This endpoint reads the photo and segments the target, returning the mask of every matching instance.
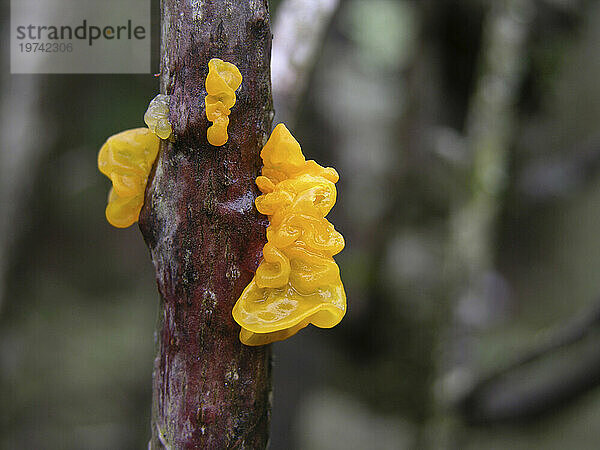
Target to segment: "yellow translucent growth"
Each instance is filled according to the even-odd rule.
[[[151,101],[144,116],[144,121],[150,130],[162,139],[168,139],[172,132],[172,128],[168,119],[169,113],[169,95],[159,94]]]
[[[242,75],[236,66],[230,63],[214,58],[208,62],[209,72],[205,82],[206,91],[208,95],[205,98],[205,106],[207,119],[214,124],[207,129],[207,138],[209,143],[214,146],[222,146],[227,142],[228,138],[227,129],[229,122],[230,109],[234,106],[236,99],[235,91],[238,89],[242,81]]]
[[[144,201],[145,188],[150,171],[158,153],[160,141],[158,137],[147,128],[138,128],[125,131],[110,137],[101,148],[98,155],[98,169],[111,180],[113,185],[109,195],[106,211],[106,218],[111,225],[120,228],[128,227],[137,221]]]
[[[252,281],[244,290],[233,309],[233,317],[242,328],[240,335],[241,342],[247,345],[262,345],[288,338],[311,323],[322,328],[331,328],[340,322],[346,312],[346,296],[340,277],[339,268],[332,257],[343,249],[345,244],[342,235],[324,218],[336,203],[336,183],[340,179],[335,169],[322,167],[313,161],[306,161],[298,143],[283,124],[278,124],[261,153],[264,165],[261,176],[257,178],[256,183],[263,194],[256,199],[257,210],[269,217],[270,224],[267,230],[267,242],[263,249],[263,258]]]

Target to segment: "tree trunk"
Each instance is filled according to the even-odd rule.
[[[267,0],[163,0],[161,6],[162,28],[161,59],[161,92],[170,95],[170,121],[173,127],[172,142],[163,142],[140,218],[140,229],[151,252],[161,299],[160,321],[157,333],[158,348],[153,375],[152,449],[167,448],[239,448],[259,449],[267,446],[270,412],[270,346],[246,347],[238,341],[239,328],[232,319],[231,310],[242,290],[250,281],[258,265],[265,239],[266,218],[256,212],[253,201],[258,194],[254,181],[261,167],[259,153],[268,136],[273,116],[270,77],[271,32]],[[204,111],[205,83],[209,61],[213,56],[235,64],[244,77],[230,116],[229,140],[223,147],[214,147],[207,143],[206,132],[209,125]]]

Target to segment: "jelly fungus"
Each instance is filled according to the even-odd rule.
[[[110,137],[101,148],[98,155],[98,169],[112,181],[112,187],[110,191],[106,211],[106,218],[111,225],[120,228],[125,228],[137,222],[144,200],[145,189],[150,171],[159,151],[160,139],[147,128],[139,128],[124,131]]]
[[[209,61],[209,72],[205,82],[206,91],[208,95],[205,98],[205,106],[207,119],[213,123],[207,130],[207,138],[209,143],[214,146],[223,146],[228,140],[227,128],[229,123],[229,114],[236,101],[235,91],[241,86],[242,76],[236,65],[214,58]]]
[[[151,101],[145,114],[144,115],[144,121],[150,130],[162,139],[168,139],[172,132],[172,128],[168,119],[169,113],[169,95],[159,94]]]
[[[298,143],[283,124],[278,124],[261,153],[264,166],[256,182],[262,194],[255,201],[258,211],[268,216],[270,224],[266,231],[267,241],[263,250],[263,258],[253,279],[243,292],[233,308],[233,318],[241,326],[240,339],[242,343],[253,346],[266,344],[288,338],[311,323],[322,328],[331,328],[340,322],[346,312],[346,296],[340,277],[339,268],[332,257],[343,249],[345,244],[343,237],[325,218],[336,202],[336,182],[340,179],[335,169],[322,167],[312,160],[306,161]]]

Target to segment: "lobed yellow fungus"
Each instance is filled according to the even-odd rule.
[[[242,76],[236,65],[214,58],[208,62],[209,72],[205,82],[206,91],[208,95],[205,98],[205,106],[207,119],[213,123],[207,130],[207,138],[209,143],[214,146],[222,146],[227,142],[228,138],[227,129],[229,122],[230,109],[234,106],[236,99],[235,91],[238,89],[242,81]]]
[[[144,201],[145,189],[148,177],[159,150],[160,140],[153,132],[146,128],[138,128],[124,131],[110,137],[101,148],[98,155],[98,169],[105,175],[111,179],[113,186],[109,194],[108,203],[106,210],[106,218],[111,225],[120,228],[128,227],[137,221]]]
[[[159,94],[151,101],[144,116],[144,121],[150,130],[162,139],[168,139],[172,132],[172,128],[168,119],[169,113],[169,95]]]
[[[336,202],[335,183],[340,179],[335,169],[322,167],[312,160],[306,161],[298,143],[283,124],[278,124],[261,152],[264,165],[261,175],[255,181],[263,194],[257,198],[255,203],[259,212],[268,216],[270,224],[267,230],[267,242],[263,249],[263,258],[253,279],[243,292],[233,308],[233,318],[241,326],[240,341],[247,345],[261,345],[285,339],[293,335],[310,323],[322,328],[331,328],[340,322],[346,312],[346,296],[340,277],[339,269],[333,258],[345,245],[343,237],[325,218]]]

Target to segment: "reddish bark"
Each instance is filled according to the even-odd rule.
[[[174,133],[174,140],[162,145],[140,218],[140,228],[151,253],[161,300],[160,322],[157,334],[158,350],[154,365],[152,435],[150,448],[263,448],[267,445],[270,408],[270,350],[269,346],[254,348],[243,346],[238,339],[239,328],[232,319],[231,310],[237,298],[256,270],[265,240],[266,219],[255,210],[254,200],[258,193],[254,180],[261,167],[259,153],[268,136],[273,116],[270,79],[271,35],[267,0],[244,1],[230,0],[162,0],[161,92],[171,95],[170,118]],[[207,121],[204,110],[205,82],[209,60],[214,56],[233,63],[241,70],[243,80],[230,116],[229,141],[222,147],[212,147],[206,140]]]

